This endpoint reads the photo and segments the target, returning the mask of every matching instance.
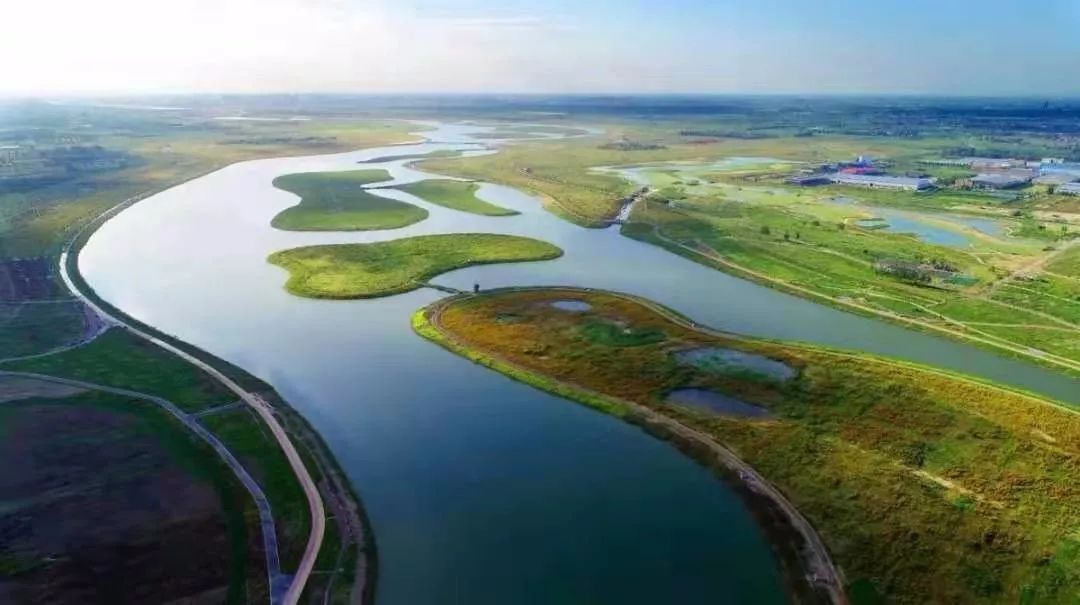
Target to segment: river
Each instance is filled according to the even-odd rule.
[[[447,352],[412,334],[409,314],[444,294],[430,290],[365,301],[322,301],[293,297],[284,291],[285,272],[264,260],[274,251],[301,245],[375,241],[442,232],[498,232],[537,237],[562,247],[567,254],[551,262],[475,267],[444,275],[436,282],[460,288],[556,284],[616,289],[654,299],[713,327],[747,334],[863,349],[982,375],[1075,402],[1080,395],[1080,381],[972,347],[831,309],[723,274],[610,230],[586,230],[550,215],[533,198],[511,188],[485,183],[478,192],[481,198],[522,212],[514,217],[480,217],[429,204],[400,191],[378,191],[428,209],[428,220],[394,231],[339,233],[285,232],[269,227],[272,216],[297,202],[296,196],[272,187],[273,177],[294,172],[386,168],[402,183],[426,177],[400,161],[358,165],[358,161],[383,156],[454,149],[476,151],[475,126],[439,125],[424,143],[320,156],[260,160],[237,164],[147,198],[108,221],[90,239],[79,256],[80,271],[101,297],[134,317],[241,366],[269,382],[320,431],[355,485],[370,515],[379,549],[378,602],[382,605],[441,603],[778,603],[784,600],[781,580],[767,544],[737,497],[708,471],[634,427],[515,382]]]

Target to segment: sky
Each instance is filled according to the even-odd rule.
[[[272,92],[430,93],[715,93],[926,94],[1080,96],[1080,0],[577,0],[1,0],[4,4],[0,26],[0,95],[144,93],[249,93]]]

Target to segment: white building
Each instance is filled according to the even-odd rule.
[[[1058,186],[1055,191],[1059,194],[1080,196],[1080,182],[1073,182],[1064,184]]]
[[[934,182],[931,178],[917,177],[904,177],[881,175],[868,175],[837,173],[830,177],[833,183],[859,186],[871,188],[877,188],[915,191],[928,189],[934,186]]]

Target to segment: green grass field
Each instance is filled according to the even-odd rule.
[[[515,236],[486,234],[452,234],[423,236],[370,244],[351,244],[310,246],[276,252],[269,257],[268,261],[287,270],[290,275],[285,287],[294,294],[314,298],[368,298],[392,295],[421,287],[424,282],[442,273],[469,266],[481,264],[546,260],[560,256],[563,252],[557,247],[542,241]]]
[[[1074,479],[1080,471],[1080,414],[1049,402],[909,364],[814,348],[697,332],[636,301],[599,292],[561,289],[499,292],[454,300],[440,310],[437,326],[414,318],[418,330],[453,350],[524,381],[624,417],[626,400],[636,402],[707,434],[730,448],[778,486],[815,526],[848,579],[850,596],[860,603],[1075,603],[1080,582],[1080,521],[1076,507],[1080,494]],[[674,351],[714,345],[769,357],[798,370],[797,377],[785,382],[761,381],[739,372],[715,373],[675,361]],[[666,392],[683,386],[708,389],[769,409],[770,419],[751,419],[663,403]],[[587,327],[599,321],[646,333],[662,333],[664,340],[632,346],[593,337]],[[571,299],[590,303],[590,311],[573,313],[553,309],[550,302]]]
[[[0,305],[0,358],[4,358],[42,353],[78,341],[84,329],[85,321],[82,304],[76,301],[68,302],[19,304],[11,303]]]
[[[0,364],[0,369],[37,373],[73,379],[146,393],[167,399],[186,411],[195,411],[232,401],[236,397],[208,375],[185,361],[133,334],[124,329],[112,328],[100,337],[83,346],[50,356]]]
[[[302,231],[342,231],[391,229],[403,227],[424,220],[428,215],[427,211],[408,203],[377,196],[363,189],[363,185],[389,180],[390,176],[384,169],[331,173],[304,173],[281,176],[274,180],[274,186],[300,196],[301,200],[298,205],[281,211],[272,221],[272,225],[277,229]]]
[[[284,569],[295,569],[302,555],[310,530],[310,516],[304,492],[283,453],[265,425],[248,410],[240,409],[202,417],[199,422],[217,436],[242,463],[259,484],[272,505],[279,544],[279,551]]]
[[[508,209],[483,201],[475,195],[480,186],[474,183],[444,179],[430,179],[395,187],[429,202],[456,210],[487,216],[507,216],[520,214],[516,211]]]

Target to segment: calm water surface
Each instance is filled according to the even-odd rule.
[[[730,277],[609,230],[585,230],[551,216],[532,198],[507,187],[484,184],[479,196],[523,213],[512,217],[480,217],[427,204],[401,191],[378,192],[428,208],[430,219],[400,230],[359,233],[283,232],[269,227],[272,216],[297,202],[296,196],[271,187],[272,178],[287,173],[385,167],[402,183],[425,178],[399,161],[358,166],[357,161],[386,155],[450,149],[476,150],[468,134],[482,128],[448,125],[427,134],[434,143],[387,147],[337,155],[262,160],[237,164],[146,199],[108,222],[92,237],[79,257],[81,272],[101,296],[133,316],[241,366],[274,385],[322,433],[361,494],[372,520],[379,550],[378,602],[385,605],[440,603],[782,603],[781,581],[767,545],[737,498],[709,472],[631,426],[522,385],[474,365],[415,336],[408,327],[411,312],[443,295],[430,289],[367,301],[320,301],[292,297],[281,288],[287,273],[264,260],[273,251],[300,245],[376,241],[429,233],[496,232],[538,237],[561,246],[567,253],[557,261],[469,268],[435,280],[459,288],[555,284],[616,289],[655,299],[714,327],[749,334],[865,349],[983,375],[1074,401],[1080,397],[1080,383],[1065,376],[953,342],[844,313]]]

